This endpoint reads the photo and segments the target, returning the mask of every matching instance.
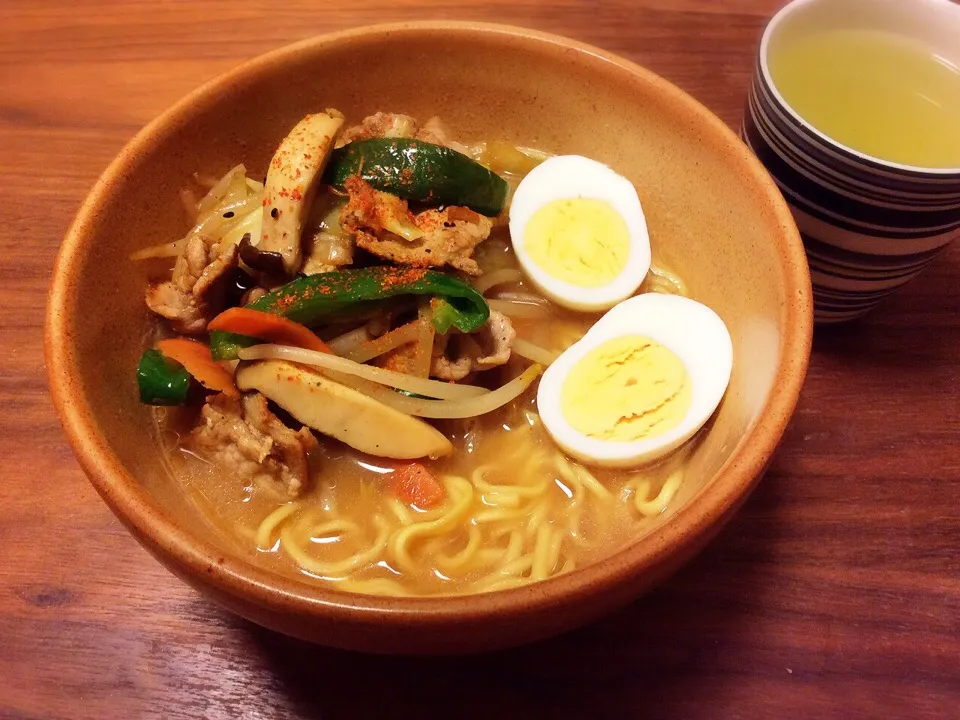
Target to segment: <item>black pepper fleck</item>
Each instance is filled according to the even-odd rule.
[[[228,219],[234,217],[234,212],[232,211],[226,211],[228,212],[223,213],[223,218]]]
[[[277,219],[279,215],[279,211],[275,206],[271,211],[271,217],[275,219]]]

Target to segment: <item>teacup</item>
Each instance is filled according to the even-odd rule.
[[[813,283],[816,320],[821,323],[841,322],[862,316],[893,292],[917,276],[950,242],[960,236],[960,167],[934,168],[905,165],[869,155],[836,141],[805,119],[786,101],[774,81],[769,60],[780,44],[828,29],[879,31],[920,40],[945,61],[960,67],[960,7],[949,0],[793,0],[771,19],[764,32],[741,131],[742,137],[773,176],[791,208],[805,244]]]

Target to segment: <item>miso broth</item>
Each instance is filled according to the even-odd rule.
[[[608,556],[658,526],[682,482],[686,459],[714,405],[658,445],[660,464],[640,467],[653,456],[619,458],[621,470],[594,454],[561,453],[550,412],[538,413],[536,381],[562,365],[560,356],[600,322],[600,311],[647,293],[688,296],[684,282],[656,260],[633,183],[594,160],[577,160],[605,182],[632,219],[630,264],[619,274],[627,281],[606,304],[575,304],[534,284],[508,224],[522,200],[522,181],[551,161],[545,153],[497,141],[467,145],[454,141],[436,117],[422,124],[407,115],[379,112],[348,128],[338,110],[309,114],[280,142],[263,183],[240,163],[219,178],[185,187],[181,198],[194,225],[182,239],[134,252],[132,260],[170,261],[162,277],[150,277],[145,300],[159,318],[157,342],[143,352],[137,376],[140,398],[156,408],[156,433],[173,482],[238,553],[271,572],[343,591],[396,596],[431,596],[495,591],[555,577]],[[354,145],[362,160],[339,184],[324,172],[327,157],[349,164],[349,145]],[[374,188],[360,172],[370,157],[386,169],[387,187]],[[702,336],[681,314],[629,313],[670,320],[678,332]],[[689,368],[717,365],[722,343],[703,348]],[[621,420],[643,415],[647,406],[633,402]],[[431,159],[427,165],[399,167],[419,154]],[[588,229],[576,237],[606,238]],[[418,477],[417,493],[402,484]],[[401,141],[407,144],[407,154],[393,152]],[[661,376],[641,366],[654,383]],[[540,395],[545,409],[552,393]],[[643,443],[623,442],[628,451]]]
[[[275,572],[349,591],[397,596],[476,593],[508,588],[567,572],[606,557],[656,526],[681,483],[686,449],[656,467],[630,471],[588,468],[561,454],[540,423],[532,389],[506,408],[477,418],[437,423],[455,446],[450,457],[424,462],[444,484],[448,497],[440,507],[426,510],[402,504],[389,492],[392,462],[364,455],[336,441],[321,437],[309,490],[294,502],[280,495],[272,485],[242,482],[190,452],[185,439],[194,419],[178,410],[157,411],[158,432],[169,464],[170,475],[199,506],[203,515],[257,564]],[[505,286],[496,296],[529,305],[528,317],[514,319],[518,334],[558,353],[579,339],[597,319],[597,315],[565,311],[551,304],[524,303],[530,292],[522,281]],[[488,272],[516,266],[512,253],[501,237],[494,237],[477,256]],[[682,282],[671,273],[657,269],[645,283],[645,291],[684,292]],[[502,374],[515,375],[518,370],[508,365]]]

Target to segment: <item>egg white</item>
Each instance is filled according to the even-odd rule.
[[[733,354],[732,340],[725,324],[714,311],[702,304],[685,297],[647,293],[627,299],[608,312],[580,340],[565,351],[546,371],[540,381],[537,400],[540,416],[548,432],[565,452],[585,463],[609,467],[634,467],[655,462],[683,445],[703,426],[716,410],[728,386],[732,372]],[[617,442],[593,438],[574,429],[564,416],[561,407],[561,392],[563,384],[573,367],[591,351],[609,340],[632,334],[646,336],[660,343],[677,355],[686,368],[692,391],[691,406],[679,424],[662,435],[632,442]]]
[[[651,263],[651,249],[645,217],[635,188],[631,182],[603,164],[582,156],[566,155],[549,158],[528,174],[518,186],[511,202],[509,226],[512,243],[520,266],[531,281],[544,295],[561,306],[582,311],[596,311],[608,309],[633,294],[644,280]],[[583,198],[607,201],[624,220],[629,236],[629,254],[623,269],[610,283],[593,288],[578,286],[552,276],[532,259],[525,246],[525,234],[528,222],[539,209],[553,201],[574,198]]]

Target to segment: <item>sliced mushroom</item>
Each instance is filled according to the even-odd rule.
[[[324,434],[335,438],[358,450],[375,456],[398,459],[411,459],[442,456],[452,453],[453,446],[446,437],[428,423],[393,409],[359,392],[328,379],[318,372],[283,361],[268,360],[241,367],[236,376],[237,386],[243,390],[257,390],[306,425]]]
[[[271,161],[264,188],[264,211],[261,238],[257,246],[262,253],[277,253],[281,256],[286,274],[292,275],[299,271],[302,263],[301,236],[312,198],[334,144],[334,139],[343,124],[343,116],[338,110],[329,109],[322,113],[309,115],[299,122],[281,143]]]
[[[252,244],[250,233],[243,235],[238,247],[240,260],[250,268],[275,277],[284,275],[286,271],[282,255],[277,252],[271,252],[265,251]]]

